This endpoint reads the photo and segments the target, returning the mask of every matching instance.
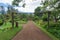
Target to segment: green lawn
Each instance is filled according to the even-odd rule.
[[[26,22],[22,22],[20,23],[19,21],[19,27],[17,28],[18,27],[13,27],[15,28],[11,29],[11,23],[7,22],[6,26],[4,23],[1,27],[0,25],[0,40],[11,40],[16,34],[18,32],[21,30],[22,30],[22,24]]]
[[[10,30],[2,32],[0,32],[0,40],[11,40],[16,34],[18,32],[23,28],[21,27],[17,28],[11,29]]]
[[[6,25],[4,24],[2,26],[0,26],[0,31],[1,31],[1,29],[7,29],[7,28],[11,28],[12,27],[12,24],[9,22],[6,23]],[[22,26],[22,24],[25,24],[26,23],[26,21],[22,21],[21,19],[20,21],[17,21],[19,26]],[[15,23],[14,23],[15,24]],[[15,25],[14,26],[15,26]]]
[[[10,22],[7,22],[6,25],[4,23],[1,27],[0,25],[0,29],[4,29],[12,27]]]

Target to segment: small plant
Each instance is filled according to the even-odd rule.
[[[49,21],[47,19],[47,15],[43,15],[45,16],[42,16],[42,20],[45,21]]]
[[[0,22],[0,26],[4,24],[3,23],[1,19]]]

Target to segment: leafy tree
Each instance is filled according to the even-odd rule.
[[[35,10],[34,15],[40,17],[41,15],[40,10],[41,12],[41,8],[39,7],[38,6]]]
[[[15,0],[12,2],[12,6],[13,5],[19,6],[17,5],[23,0]]]
[[[4,16],[5,10],[4,12],[4,8],[5,7],[1,6],[1,10],[2,8],[1,13],[2,22],[4,23],[5,21]]]

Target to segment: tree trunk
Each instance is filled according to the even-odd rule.
[[[14,28],[14,13],[12,11],[12,28]]]
[[[57,22],[57,19],[55,14],[55,22]]]
[[[18,22],[16,22],[16,26],[18,29]]]
[[[49,23],[50,11],[48,13],[48,27],[46,28],[49,28]]]

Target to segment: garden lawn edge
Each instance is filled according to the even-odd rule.
[[[0,37],[2,36],[2,38],[0,40],[11,40],[18,32],[22,30],[22,26],[17,28],[17,27],[15,27],[4,32],[2,32],[2,34],[0,35]],[[13,33],[10,33],[10,32],[13,32]],[[6,34],[6,35],[5,35]],[[10,34],[10,35],[9,35]],[[12,34],[12,35],[11,34]],[[3,36],[4,35],[4,36]],[[11,36],[10,36],[11,35]]]
[[[22,26],[21,29],[18,31],[17,32],[10,40],[12,40],[23,28]]]
[[[55,37],[55,36],[50,33],[45,29],[41,27],[39,27],[39,25],[34,22],[33,23],[45,33],[50,37],[53,39],[51,40],[59,40],[59,39]]]

